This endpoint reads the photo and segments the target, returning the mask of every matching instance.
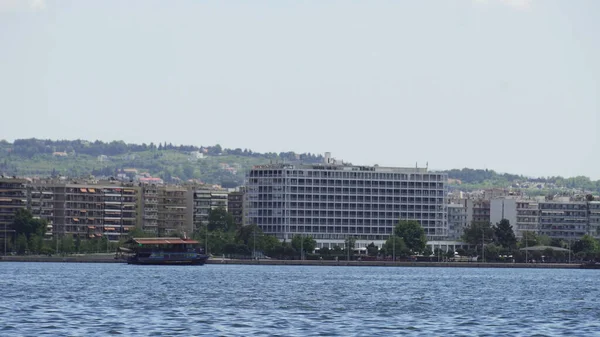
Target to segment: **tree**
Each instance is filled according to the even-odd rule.
[[[297,234],[295,235],[293,235],[291,242],[292,247],[299,252],[304,249],[303,246],[303,239],[301,235]]]
[[[316,248],[317,243],[315,239],[311,236],[306,236],[305,235],[303,245],[304,243],[304,251],[306,252],[313,253]]]
[[[502,219],[494,228],[494,232],[497,243],[503,247],[509,249],[513,249],[516,245],[517,241],[512,227],[508,219]]]
[[[334,255],[340,255],[344,252],[343,251],[341,247],[337,245],[335,245],[331,250],[331,254]]]
[[[427,246],[423,251],[423,253],[422,251],[423,256],[428,257],[432,255],[433,253],[433,252],[429,246]]]
[[[281,242],[275,237],[270,235],[266,235],[262,237],[261,243],[262,243],[261,247],[263,250],[263,252],[269,256],[276,256],[275,252],[282,247]]]
[[[584,235],[581,239],[575,242],[572,247],[574,253],[579,254],[577,253],[582,253],[583,256],[589,258],[595,255],[600,249],[598,242],[592,237],[588,235]]]
[[[37,235],[43,237],[45,234],[47,226],[47,221],[40,219],[35,219],[30,211],[26,209],[20,209],[15,212],[15,216],[13,222],[13,228],[17,235],[24,234],[27,240],[33,235]]]
[[[148,233],[137,227],[136,227],[134,228],[128,232],[128,237],[131,238],[140,238],[152,236]]]
[[[368,256],[372,256],[373,257],[378,255],[379,251],[378,247],[372,242],[365,248],[367,248],[367,252]]]
[[[400,220],[394,229],[394,235],[400,237],[403,241],[410,252],[417,254],[423,251],[427,243],[425,233],[418,221],[414,220]]]
[[[482,244],[482,238],[484,243],[488,243],[492,242],[494,238],[494,230],[489,223],[473,222],[464,230],[463,238],[462,236],[463,241],[471,245],[477,246]]]
[[[356,242],[356,238],[353,236],[347,236],[344,243],[345,244],[344,249],[351,251],[353,251],[355,247]]]
[[[551,238],[547,235],[540,235],[536,237],[539,245],[549,246],[551,242]]]
[[[486,245],[485,250],[485,259],[489,261],[489,260],[493,261],[498,260],[500,253],[500,248],[496,245],[493,243],[491,243]]]
[[[260,247],[260,238],[264,235],[262,230],[255,224],[243,226],[237,230],[236,239],[241,242],[249,246],[254,246],[254,244],[257,243],[257,246]],[[256,238],[256,242],[255,241]]]
[[[311,253],[315,250],[316,246],[316,241],[311,237],[313,236],[294,235],[292,238],[291,244],[294,249],[302,255],[302,251],[305,252]]]
[[[236,229],[235,222],[233,216],[229,213],[222,207],[218,207],[220,208],[213,209],[209,211],[208,222],[208,227],[209,231],[220,230],[224,232],[232,231]]]
[[[61,251],[68,254],[73,252],[75,247],[73,237],[70,235],[66,235],[68,236],[63,237],[60,243]],[[107,238],[106,241],[108,240]]]
[[[28,249],[28,247],[27,238],[25,234],[22,233],[18,235],[16,242],[16,249],[18,254],[24,254]]]
[[[34,234],[35,235],[31,235],[28,241],[28,247],[29,251],[35,254],[38,254],[43,250],[44,246],[44,242],[42,237]]]
[[[381,251],[383,255],[388,256],[405,257],[411,254],[411,250],[407,246],[403,238],[396,236],[392,235],[386,241],[382,247]]]
[[[521,248],[536,246],[538,243],[537,237],[535,233],[530,231],[524,231],[521,239],[519,244]]]

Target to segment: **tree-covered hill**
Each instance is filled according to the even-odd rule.
[[[269,153],[259,153],[240,148],[232,149],[222,148],[219,144],[212,146],[174,145],[170,143],[128,144],[122,141],[102,142],[103,141],[19,139],[11,143],[0,139],[0,173],[7,175],[26,176],[57,176],[82,177],[91,175],[110,177],[122,173],[124,169],[135,169],[163,179],[168,182],[185,181],[195,179],[212,184],[221,184],[227,188],[242,185],[246,173],[252,166],[275,162],[300,163],[319,163],[323,161],[323,156],[309,153],[297,154],[293,152]],[[571,178],[555,177],[529,178],[521,175],[501,173],[490,170],[464,168],[445,171],[451,180],[449,186],[467,190],[490,188],[512,188],[540,190],[567,189],[583,189],[596,192],[600,191],[600,181],[592,181],[587,177],[580,176]]]
[[[53,176],[60,175],[72,177],[95,176],[115,176],[125,169],[135,169],[163,179],[168,182],[186,181],[192,179],[211,184],[221,184],[226,187],[234,187],[242,184],[246,173],[252,166],[275,162],[311,163],[323,161],[322,156],[308,153],[298,154],[293,152],[271,153],[257,153],[247,149],[227,149],[217,145],[212,146],[174,145],[169,143],[127,144],[121,141],[114,141],[107,143],[100,141],[91,142],[82,140],[60,140],[20,139],[13,142],[0,141],[0,173],[19,176]]]
[[[462,169],[454,169],[446,171],[451,180],[449,185],[459,187],[468,190],[498,187],[499,188],[533,189],[544,190],[573,189],[600,192],[600,180],[594,181],[587,177],[583,176],[564,178],[559,176],[534,178],[525,176],[505,173],[500,173],[490,170],[464,168]]]

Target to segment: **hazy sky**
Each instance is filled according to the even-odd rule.
[[[424,166],[427,161],[432,169],[472,167],[537,176],[562,175],[587,175],[600,180],[599,131],[600,117],[600,0],[542,0],[284,1],[136,1],[0,0],[0,139],[30,138],[124,140],[128,142],[171,142],[175,144],[214,145],[260,151],[333,152],[333,156],[359,165]]]

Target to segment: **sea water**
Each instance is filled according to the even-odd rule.
[[[121,264],[47,263],[20,263],[0,262],[0,336],[104,336],[108,335],[143,336],[370,336],[433,335],[437,336],[558,335],[591,335],[600,333],[600,270],[444,268],[220,265],[190,266],[137,266]]]

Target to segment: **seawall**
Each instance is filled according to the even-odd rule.
[[[531,263],[527,264],[523,263],[494,263],[472,262],[414,262],[370,261],[341,261],[319,260],[241,260],[216,259],[207,260],[207,264],[232,264],[255,265],[298,265],[321,266],[361,266],[400,267],[427,267],[472,268],[539,268],[562,269],[580,269],[580,264],[539,263],[535,264]]]
[[[310,266],[349,266],[405,267],[431,267],[464,268],[534,268],[557,269],[580,269],[580,264],[576,263],[572,264],[546,263],[494,263],[472,262],[409,262],[399,261],[395,262],[389,261],[354,261],[310,260],[242,260],[214,258],[207,261],[207,264],[236,265],[288,265],[299,266],[303,265]],[[124,261],[114,259],[114,254],[107,254],[105,255],[84,255],[62,256],[0,256],[0,262],[55,262],[78,263],[124,263]]]

